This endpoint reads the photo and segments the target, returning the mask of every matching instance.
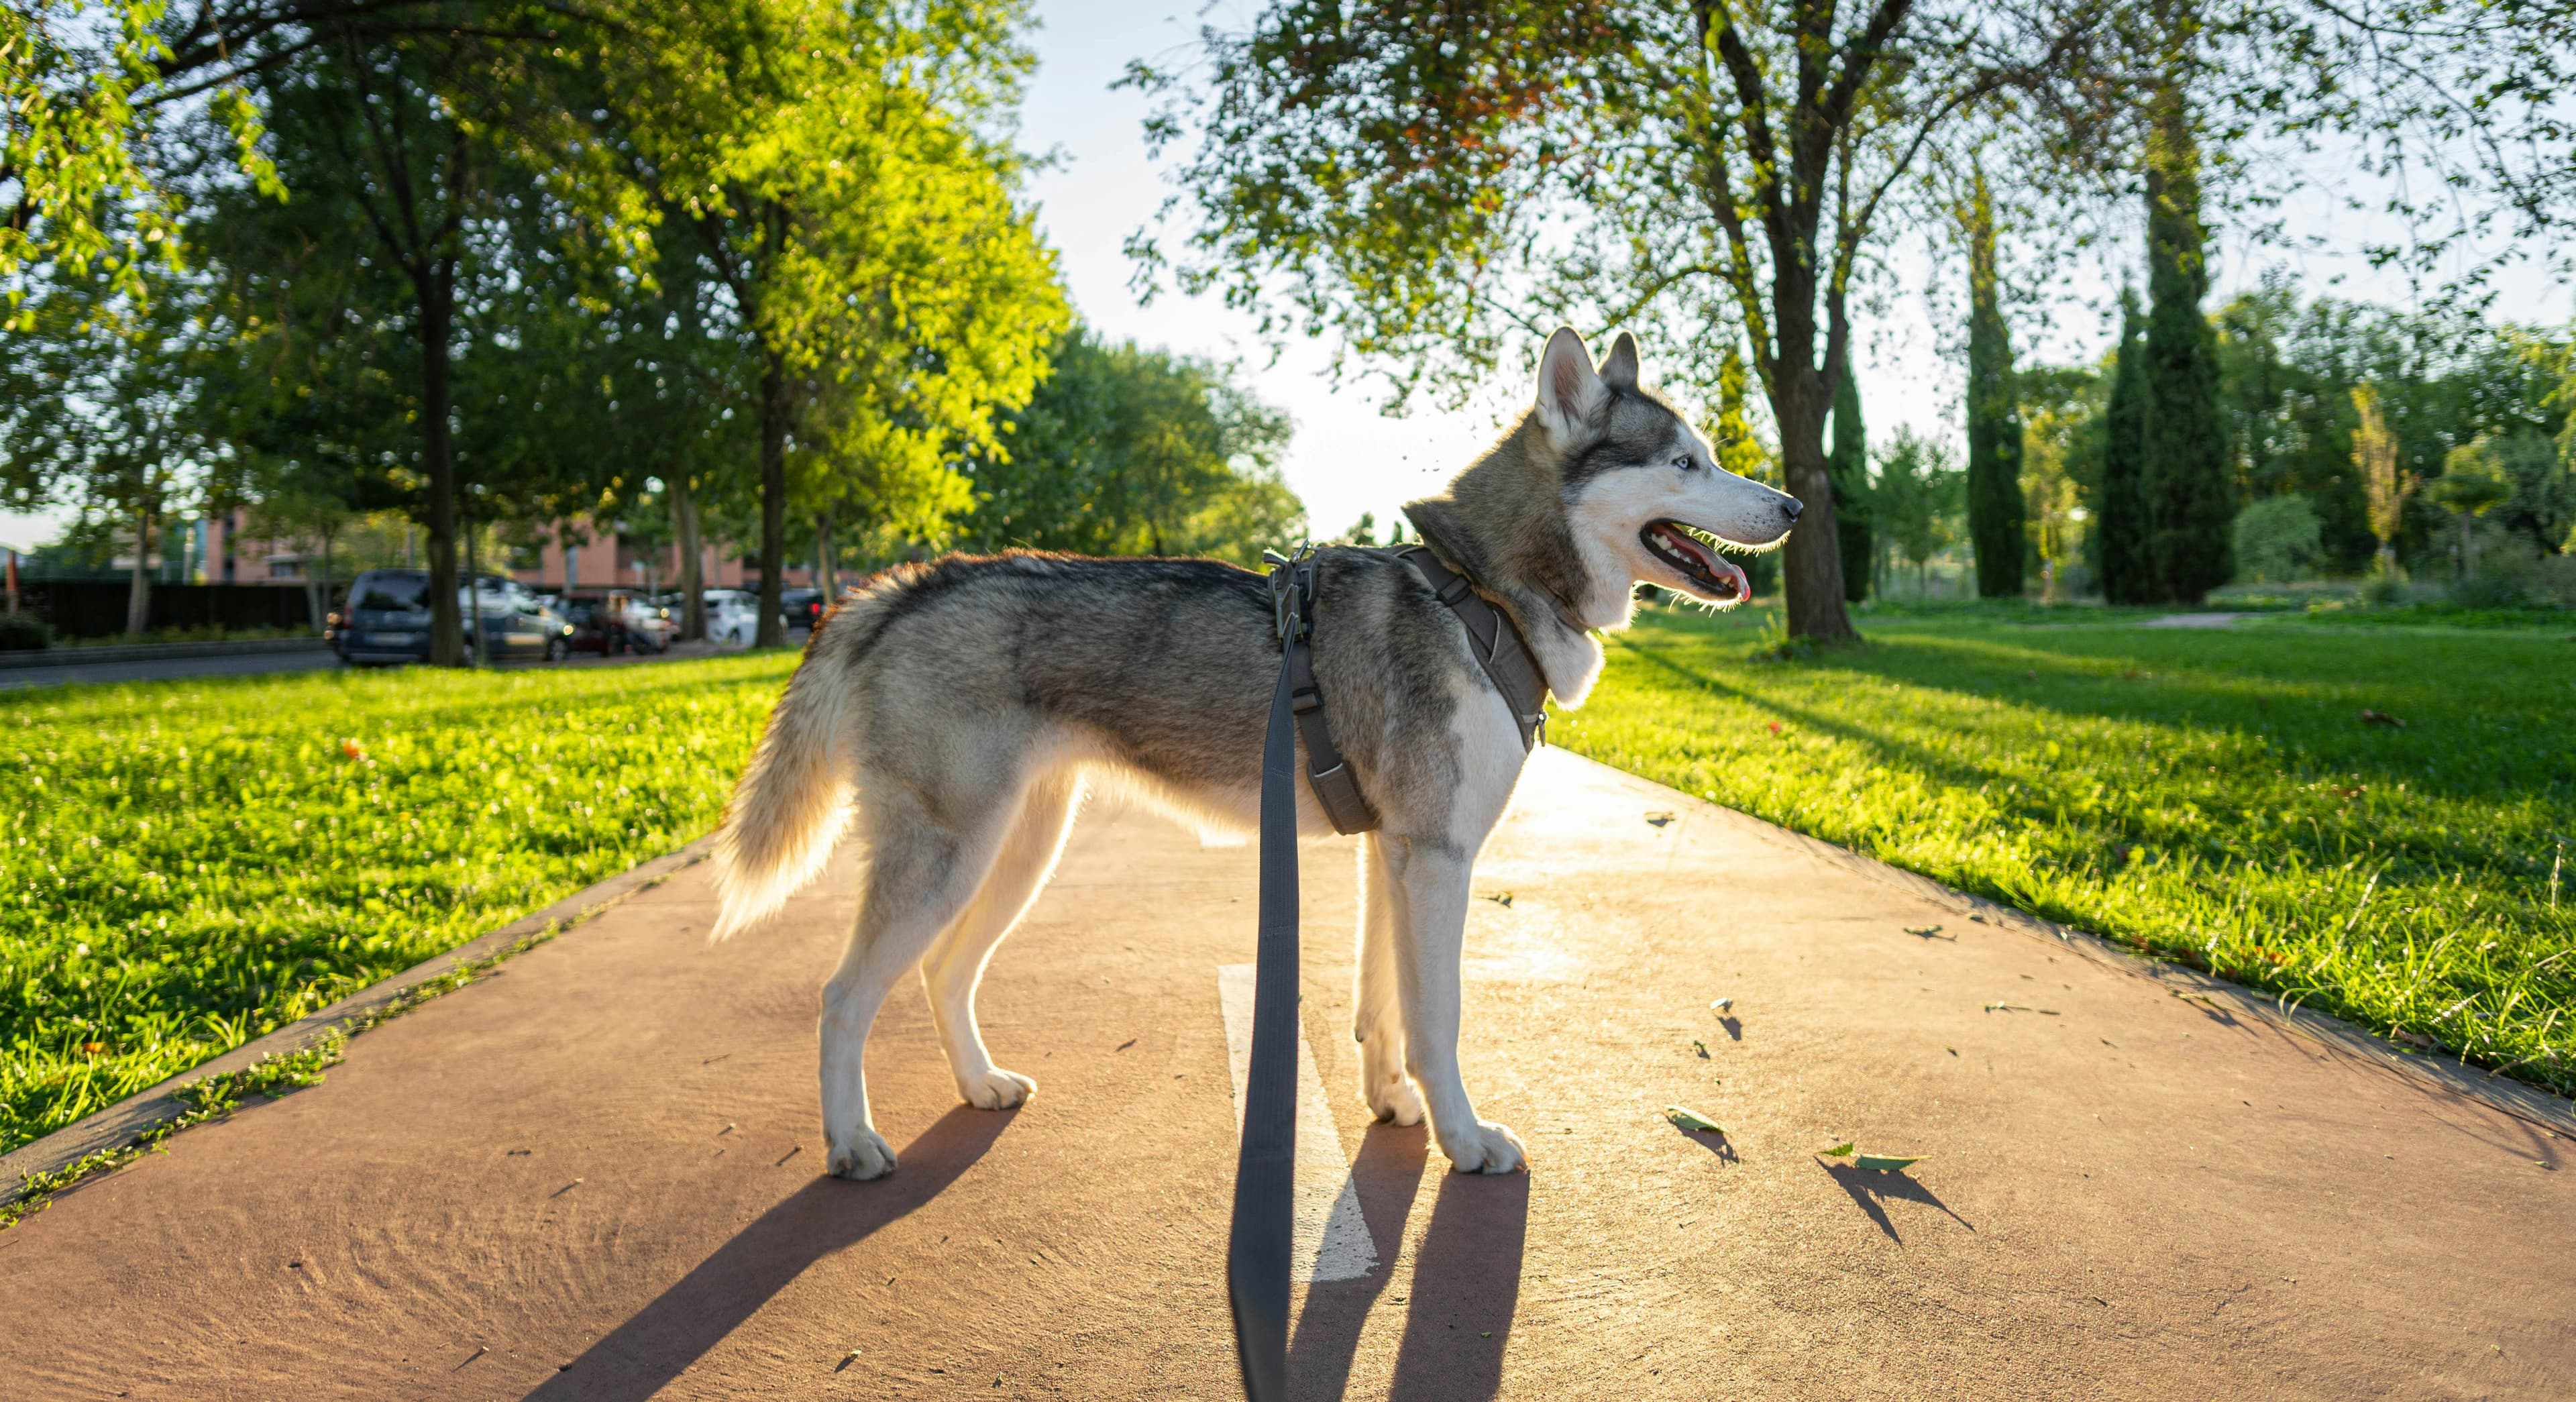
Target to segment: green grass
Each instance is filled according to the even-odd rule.
[[[1550,738],[1586,755],[1972,891],[2381,1029],[2420,1034],[2469,1059],[2563,1091],[2576,1090],[2576,862],[2552,876],[2576,824],[2576,649],[2557,631],[2313,627],[2287,620],[2216,631],[2141,629],[2136,617],[2093,610],[1863,614],[1866,646],[1766,661],[1767,618],[1651,610],[1608,647],[1609,665],[1594,700],[1551,723]],[[2404,728],[2364,722],[2364,708],[2403,719]]]
[[[795,656],[776,653],[640,666],[495,673],[335,673],[0,693],[0,805],[17,818],[0,842],[0,1152],[26,1142],[709,830]]]

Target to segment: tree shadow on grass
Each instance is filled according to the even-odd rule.
[[[952,1109],[899,1153],[900,1169],[889,1178],[865,1184],[819,1177],[759,1217],[630,1319],[582,1353],[570,1366],[526,1395],[527,1402],[641,1402],[659,1392],[812,1265],[926,1205],[980,1159],[1017,1114],[980,1111],[960,1105]]]

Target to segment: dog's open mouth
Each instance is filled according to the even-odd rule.
[[[1673,519],[1659,519],[1644,526],[1639,537],[1648,550],[1680,575],[1694,595],[1716,602],[1738,602],[1749,595],[1749,583],[1743,571],[1716,549],[1712,535]]]

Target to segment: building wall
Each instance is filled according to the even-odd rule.
[[[536,568],[512,570],[513,577],[532,588],[546,592],[616,588],[664,591],[678,589],[680,554],[676,544],[642,550],[622,539],[600,536],[585,544],[570,547],[553,540],[544,546]],[[757,588],[758,569],[711,542],[702,547],[700,567],[706,588]],[[782,572],[782,583],[792,588],[810,583],[811,567],[790,566]],[[553,534],[559,537],[564,533],[560,527]]]

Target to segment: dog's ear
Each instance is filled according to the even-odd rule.
[[[1596,415],[1608,400],[1609,392],[1579,334],[1570,327],[1560,327],[1548,340],[1540,358],[1535,409],[1543,424],[1561,445],[1574,443],[1589,433]]]
[[[1638,345],[1632,335],[1622,331],[1616,338],[1609,355],[1600,365],[1599,372],[1604,382],[1613,388],[1633,392],[1638,388],[1640,369]]]

